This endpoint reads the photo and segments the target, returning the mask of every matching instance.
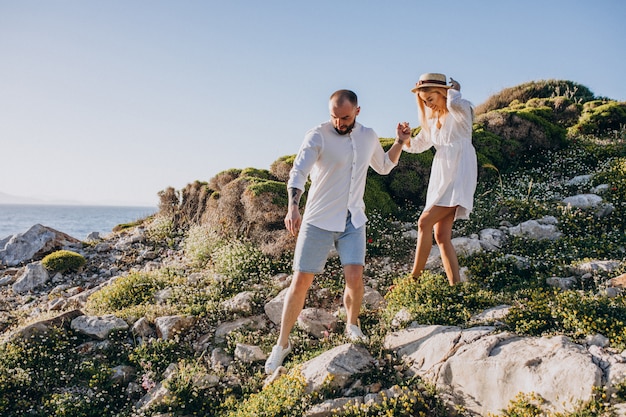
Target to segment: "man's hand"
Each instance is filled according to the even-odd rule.
[[[451,76],[450,78],[450,82],[449,82],[452,89],[459,91],[460,91],[461,87],[460,83],[452,78]]]
[[[296,205],[290,205],[286,216],[284,220],[285,225],[286,229],[290,232],[291,235],[297,236],[301,225],[301,216],[299,211]]]
[[[408,140],[410,139],[411,131],[411,130],[410,126],[408,122],[401,122],[403,123],[398,123],[396,130],[396,134],[399,142],[403,144]]]

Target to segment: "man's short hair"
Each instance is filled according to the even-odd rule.
[[[341,106],[347,100],[356,107],[358,106],[358,100],[357,96],[353,91],[349,90],[341,89],[343,90],[338,90],[333,93],[330,97],[330,101],[335,101],[337,106]]]

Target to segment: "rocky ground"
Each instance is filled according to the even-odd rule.
[[[520,392],[539,392],[553,411],[566,411],[593,395],[594,387],[606,387],[609,393],[626,377],[626,353],[609,349],[607,339],[601,335],[592,336],[582,343],[576,343],[565,337],[522,337],[499,330],[499,319],[505,316],[510,306],[502,305],[486,311],[474,318],[472,327],[430,326],[403,322],[403,311],[397,314],[398,329],[385,336],[384,347],[404,362],[406,375],[419,375],[442,389],[449,404],[462,405],[469,413],[483,414],[499,412]],[[113,316],[90,316],[83,313],[87,297],[120,277],[134,271],[154,271],[167,266],[186,269],[183,252],[150,243],[142,226],[105,236],[92,236],[84,243],[60,232],[38,225],[23,234],[5,238],[0,244],[0,322],[4,340],[30,336],[52,325],[69,326],[98,342],[105,341],[112,330],[126,330],[141,338],[157,337],[166,339],[194,327],[194,317],[174,316],[158,317],[152,324],[142,318],[132,324]],[[324,416],[347,403],[357,404],[399,394],[391,390],[381,391],[381,384],[373,383],[363,387],[353,377],[374,367],[379,360],[368,351],[367,346],[345,343],[301,365],[309,390],[318,390],[329,376],[345,396],[311,407],[307,416]],[[267,356],[259,346],[239,344],[231,356],[219,346],[229,333],[243,327],[269,330],[279,324],[285,289],[265,304],[265,314],[250,316],[254,288],[249,288],[223,303],[224,308],[239,312],[240,319],[223,323],[198,337],[193,343],[197,351],[210,353],[215,373],[204,383],[217,384],[233,361],[259,367]],[[554,219],[544,218],[513,226],[484,230],[478,235],[454,239],[457,251],[495,250],[510,234],[527,233],[538,239],[555,239],[559,234]],[[316,337],[335,331],[338,325],[337,306],[321,302],[305,309],[297,322],[300,328]],[[44,253],[56,249],[67,249],[83,255],[87,261],[81,272],[50,275],[37,259]],[[161,381],[145,393],[135,382],[130,381],[128,390],[143,393],[135,406],[146,409],[162,400],[168,394]],[[620,262],[596,261],[580,267],[579,280],[596,268],[615,269]],[[368,285],[365,300],[366,308],[380,308],[385,298],[375,289]],[[275,286],[287,288],[290,278],[285,273],[273,278]],[[614,278],[613,295],[620,292],[626,277]],[[554,277],[554,286],[566,288],[569,277]],[[287,371],[281,367],[267,382],[272,382]],[[429,267],[437,268],[437,254],[434,248]],[[190,283],[197,277],[189,267],[187,278]],[[176,374],[175,365],[169,374]]]

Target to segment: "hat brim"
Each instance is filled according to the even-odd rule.
[[[415,87],[410,91],[414,93],[421,89],[429,87],[435,87],[440,88],[449,89],[453,86],[448,85],[444,85],[431,83],[425,83]]]

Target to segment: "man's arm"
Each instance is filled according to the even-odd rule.
[[[396,130],[397,137],[394,143],[388,152],[389,157],[391,161],[396,165],[402,152],[403,145],[410,139],[411,130],[408,122],[404,122],[402,123],[398,123]]]
[[[301,222],[301,217],[299,209],[299,205],[303,190],[293,187],[288,189],[288,211],[284,221],[286,229],[294,236],[296,236],[300,228]]]

